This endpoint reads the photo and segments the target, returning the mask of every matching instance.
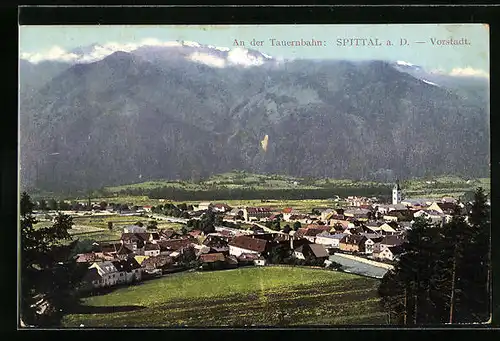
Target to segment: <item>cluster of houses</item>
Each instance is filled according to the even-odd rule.
[[[88,272],[85,280],[90,288],[107,287],[141,280],[145,274],[154,275],[163,274],[181,266],[180,261],[183,255],[191,254],[203,269],[219,269],[250,265],[263,266],[268,262],[273,249],[279,246],[286,249],[297,259],[311,259],[328,264],[329,255],[336,253],[348,253],[377,260],[390,262],[398,259],[402,252],[407,233],[414,219],[421,216],[427,217],[437,224],[442,224],[448,220],[456,209],[464,209],[449,197],[439,201],[421,199],[401,200],[401,188],[396,184],[393,190],[393,205],[382,205],[377,203],[375,198],[348,197],[350,206],[343,208],[315,209],[312,213],[306,213],[290,208],[278,209],[267,207],[246,207],[232,208],[225,204],[201,203],[189,213],[195,218],[209,210],[221,215],[225,221],[240,221],[254,224],[252,229],[244,230],[233,228],[217,227],[216,232],[207,234],[195,229],[185,233],[168,229],[149,230],[143,227],[133,225],[124,227],[120,242],[101,244],[95,243],[95,249],[88,253],[77,255],[77,262],[88,263]],[[260,222],[279,221],[290,222],[289,226],[295,226],[297,221],[301,223],[301,227],[285,231],[266,231]]]
[[[450,219],[458,205],[455,199],[445,197],[440,200],[432,199],[401,199],[401,188],[397,183],[393,189],[393,197],[392,204],[379,204],[376,198],[354,197],[347,197],[348,207],[342,208],[314,209],[318,214],[305,213],[292,208],[276,209],[269,207],[245,207],[229,209],[226,204],[224,210],[218,209],[222,204],[200,203],[203,208],[225,213],[224,220],[240,220],[246,222],[265,222],[280,219],[286,222],[299,222],[303,224],[309,224],[318,223],[332,226],[340,223],[345,229],[356,221],[365,223],[370,222],[385,223],[396,222],[406,226],[415,218],[424,216],[436,224],[444,224]],[[465,207],[461,205],[461,210]]]

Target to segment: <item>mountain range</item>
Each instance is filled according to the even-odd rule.
[[[428,72],[413,64],[401,61],[297,60],[277,59],[254,50],[221,48],[190,42],[175,42],[171,44],[134,46],[124,51],[113,51],[97,44],[71,51],[61,60],[54,59],[35,62],[20,59],[20,105],[21,183],[22,187],[58,190],[95,188],[156,179],[197,179],[236,169],[259,173],[277,173],[293,176],[385,180],[444,174],[452,174],[473,177],[489,176],[489,102],[488,79],[452,76]]]

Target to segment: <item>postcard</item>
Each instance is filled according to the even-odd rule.
[[[129,328],[278,327],[282,328],[360,326],[383,327],[489,323],[491,310],[490,223],[489,26],[484,24],[368,24],[360,25],[155,25],[19,26],[19,149],[20,199],[19,251],[19,327],[24,328]]]

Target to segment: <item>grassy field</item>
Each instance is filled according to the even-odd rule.
[[[145,225],[152,219],[136,216],[110,216],[108,217],[74,217],[73,219],[74,225],[70,232],[74,238],[79,238],[80,240],[89,239],[97,241],[106,241],[119,240],[123,231],[123,226],[132,225],[140,221]],[[158,221],[158,228],[166,229],[169,228],[177,230],[181,229],[182,224],[166,222],[167,221]],[[108,229],[108,222],[112,222],[114,227],[110,230]]]
[[[376,291],[379,281],[350,274],[324,270],[290,267],[270,267],[260,268],[251,267],[224,271],[180,273],[149,281],[133,286],[117,289],[111,293],[85,298],[81,310],[65,316],[62,323],[64,327],[76,327],[82,324],[86,327],[163,326],[258,326],[295,325],[385,324],[385,313],[380,310]]]

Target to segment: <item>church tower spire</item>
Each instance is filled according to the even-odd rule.
[[[401,188],[399,184],[399,180],[396,180],[396,182],[393,188],[392,193],[392,204],[395,205],[399,204],[401,201]]]

